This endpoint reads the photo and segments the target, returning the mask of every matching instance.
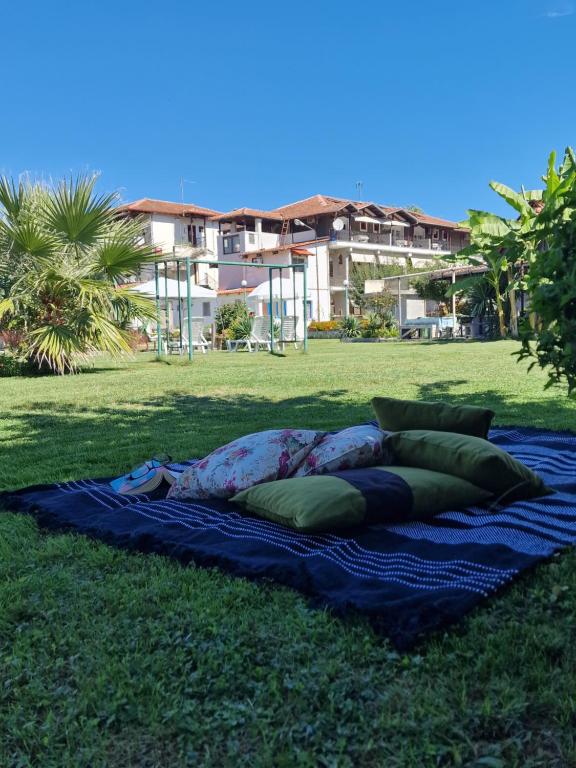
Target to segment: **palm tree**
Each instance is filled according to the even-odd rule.
[[[2,326],[19,330],[23,339],[18,351],[21,357],[33,362],[39,368],[48,368],[59,373],[71,372],[90,356],[101,351],[116,354],[130,351],[126,324],[135,319],[147,320],[154,316],[153,302],[123,286],[127,278],[136,274],[141,266],[155,259],[153,248],[138,243],[142,226],[140,221],[119,219],[115,210],[116,194],[95,194],[96,178],[80,177],[75,180],[63,181],[54,188],[0,178],[0,320]]]

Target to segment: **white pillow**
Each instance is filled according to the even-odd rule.
[[[388,451],[384,446],[384,440],[388,433],[373,425],[368,424],[347,428],[335,434],[328,434],[322,440],[306,457],[304,461],[294,473],[293,477],[331,473],[348,469],[372,466],[378,464],[387,464],[392,463],[389,458]]]
[[[269,430],[247,435],[217,449],[202,460],[185,470],[171,487],[167,498],[187,499],[230,498],[238,492],[259,483],[286,478],[301,464],[308,454],[318,443],[326,433],[309,430],[284,429],[286,430]]]

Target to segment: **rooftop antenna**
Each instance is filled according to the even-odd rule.
[[[357,199],[361,201],[363,198],[363,191],[364,185],[363,181],[357,181],[355,185],[357,194]]]
[[[180,179],[180,190],[181,202],[183,206],[184,204],[184,184],[187,183],[192,184],[196,184],[196,181],[193,181],[185,179],[181,176]]]

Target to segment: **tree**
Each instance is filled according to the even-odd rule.
[[[489,185],[515,210],[515,218],[507,219],[477,211],[470,212],[471,244],[454,258],[488,266],[487,278],[494,289],[501,334],[505,331],[501,277],[504,272],[507,280],[506,292],[511,306],[510,318],[516,318],[515,293],[519,287],[528,295],[530,315],[522,318],[519,329],[522,347],[518,354],[520,359],[533,358],[533,364],[548,371],[548,387],[565,381],[571,396],[576,394],[576,156],[572,148],[568,147],[560,164],[556,168],[556,156],[553,151],[549,156],[543,189],[515,191],[504,185],[494,182]],[[516,276],[514,269],[518,264],[521,274]]]
[[[512,335],[517,336],[517,326],[516,293],[517,281],[514,272],[514,265],[523,260],[525,247],[522,235],[531,229],[535,214],[526,200],[519,202],[519,195],[503,185],[491,181],[491,187],[522,213],[518,219],[507,219],[488,212],[473,210],[468,211],[469,217],[466,223],[470,230],[470,245],[445,260],[484,267],[486,271],[458,282],[450,291],[461,291],[482,281],[486,282],[493,290],[499,329],[499,334],[502,338],[508,335],[508,327],[506,321],[505,303],[507,298],[510,304],[510,317]]]
[[[439,279],[435,280],[424,277],[413,280],[411,284],[420,299],[434,301],[440,303],[448,304],[451,296],[450,291],[451,284],[449,280]]]
[[[576,155],[569,146],[558,168],[554,151],[549,157],[547,171],[543,178],[545,185],[541,195],[542,205],[532,209],[534,214],[532,226],[523,233],[524,257],[527,264],[525,287],[535,319],[524,318],[521,327],[522,348],[519,354],[520,359],[534,358],[533,363],[548,371],[548,387],[561,382],[567,382],[569,394],[574,396],[576,391]]]
[[[117,354],[130,351],[127,324],[136,319],[147,320],[155,316],[154,302],[122,285],[126,278],[136,274],[143,264],[155,259],[153,247],[138,244],[142,222],[117,218],[115,207],[116,194],[97,195],[94,190],[96,178],[80,177],[75,180],[63,181],[54,188],[39,184],[17,183],[6,178],[0,178],[0,318],[3,327],[15,329],[22,335],[18,347],[18,355],[38,367],[61,373],[74,371],[80,362],[99,351]]]

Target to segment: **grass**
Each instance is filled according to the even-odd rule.
[[[229,577],[215,570],[184,568],[165,558],[124,553],[77,536],[42,534],[31,518],[3,512],[0,516],[0,766],[58,768],[297,766],[413,768],[452,766],[554,768],[576,765],[576,647],[576,555],[572,552],[553,558],[448,634],[437,636],[412,654],[398,655],[359,618],[343,622],[307,606],[306,600],[289,590]],[[574,429],[576,408],[561,391],[543,391],[545,376],[514,363],[512,343],[345,345],[334,342],[312,342],[309,356],[291,353],[285,358],[244,354],[198,356],[193,365],[156,362],[144,356],[124,364],[103,363],[77,377],[0,380],[0,488],[120,472],[161,450],[180,458],[201,454],[245,432],[276,426],[340,427],[370,418],[369,400],[375,393],[485,404],[497,411],[497,422]]]

